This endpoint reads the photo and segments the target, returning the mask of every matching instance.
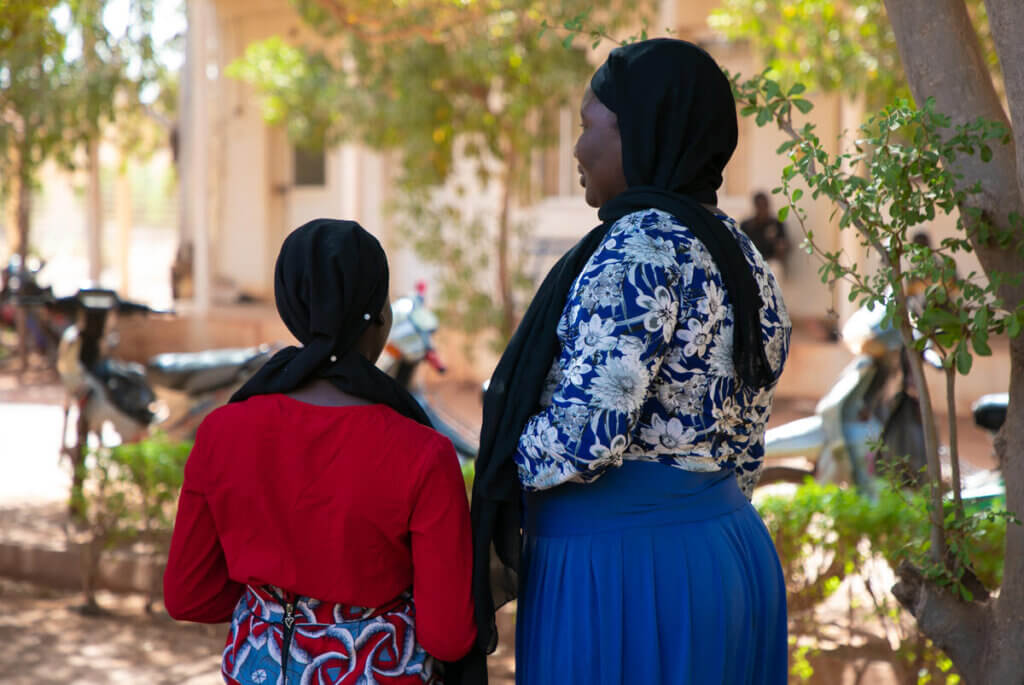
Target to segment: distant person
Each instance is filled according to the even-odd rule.
[[[768,196],[762,192],[757,192],[753,197],[754,215],[742,221],[740,228],[752,241],[765,260],[777,260],[785,269],[785,261],[790,249],[790,243],[787,236],[785,224],[778,220],[777,214],[773,211]]]
[[[231,400],[204,420],[187,463],[164,581],[166,610],[177,620],[231,624],[221,664],[226,683],[432,685],[456,682],[436,661],[457,661],[468,652],[476,636],[470,592],[471,554],[469,512],[463,477],[451,442],[433,430],[415,398],[374,365],[387,340],[392,321],[387,260],[378,240],[353,221],[315,220],[293,231],[284,242],[275,269],[275,297],[280,317],[303,346],[280,350]]]

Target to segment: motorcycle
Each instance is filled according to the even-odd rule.
[[[272,354],[271,346],[156,355],[145,366],[116,359],[110,353],[117,343],[116,334],[107,330],[111,315],[167,315],[173,313],[152,309],[147,305],[123,300],[112,290],[91,288],[79,290],[75,295],[54,300],[50,307],[66,312],[75,319],[62,335],[57,354],[57,370],[67,394],[63,434],[66,439],[71,406],[77,406],[78,416],[75,443],[63,448],[76,466],[81,463],[91,435],[102,444],[104,426],[109,424],[121,442],[134,442],[170,417],[166,401],[159,400],[153,386],[184,396],[186,410],[166,427],[169,433],[190,437],[201,418],[252,375]]]
[[[58,352],[58,371],[69,398],[65,408],[64,436],[67,432],[71,405],[76,404],[79,415],[76,442],[66,450],[77,464],[90,436],[101,440],[103,426],[109,424],[122,442],[136,441],[160,423],[168,433],[190,439],[206,414],[222,404],[270,358],[277,348],[266,344],[255,347],[206,350],[194,353],[163,353],[148,360],[146,366],[114,359],[110,353],[117,335],[106,332],[111,315],[137,315],[168,314],[142,304],[122,300],[114,290],[82,289],[73,296],[52,301],[52,308],[67,312],[78,320],[63,333]],[[407,388],[411,385],[418,364],[425,361],[442,374],[446,370],[430,340],[438,327],[437,317],[424,303],[424,288],[421,284],[414,295],[398,298],[392,304],[394,320],[390,338],[378,365]],[[437,429],[451,439],[462,461],[473,459],[477,451],[450,419],[431,404],[419,389],[410,389]],[[175,414],[168,410],[168,404],[184,404],[184,410]],[[160,399],[154,389],[162,391]]]
[[[421,362],[425,362],[439,373],[446,373],[446,368],[432,344],[432,337],[439,327],[438,317],[425,304],[425,285],[421,282],[416,285],[415,294],[398,298],[392,302],[393,322],[391,332],[383,353],[377,363],[378,367],[408,389],[424,410],[436,430],[450,439],[462,464],[474,461],[479,447],[465,437],[464,433],[469,431],[459,429],[455,420],[431,404],[422,391],[413,385],[414,373]]]
[[[48,310],[46,306],[53,298],[52,287],[40,285],[38,276],[46,264],[40,260],[31,257],[23,264],[20,255],[13,255],[0,272],[0,327],[14,332],[20,341],[17,345],[4,345],[0,357],[14,356],[14,352],[18,347],[25,356],[32,350],[46,360],[47,366],[53,366],[60,337],[67,324],[66,319]]]
[[[842,329],[842,339],[855,355],[826,394],[817,404],[813,415],[768,430],[765,435],[765,458],[767,463],[762,473],[761,485],[782,482],[801,483],[809,476],[822,483],[852,483],[863,492],[874,492],[876,474],[885,469],[910,486],[919,484],[926,457],[917,398],[907,392],[906,352],[897,331],[884,323],[884,307],[862,308],[853,314]],[[998,472],[978,471],[963,478],[962,498],[978,505],[998,499],[1003,491]],[[1007,397],[1006,393],[985,397],[973,406],[974,421],[994,434],[1005,419]],[[931,349],[925,349],[923,361],[936,368],[942,368],[941,360]],[[779,465],[778,462],[802,457],[804,466]],[[890,393],[893,383],[898,384],[898,390]]]

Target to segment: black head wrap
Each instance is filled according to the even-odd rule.
[[[404,416],[429,426],[429,419],[411,394],[355,349],[358,340],[371,325],[375,325],[388,300],[389,272],[386,255],[377,239],[354,221],[318,219],[304,224],[289,235],[282,246],[275,268],[275,301],[282,320],[303,347],[287,347],[276,354],[231,398],[232,402],[242,401],[254,395],[289,392],[314,379],[326,379],[343,391],[375,403],[386,404]]]
[[[472,499],[474,546],[474,592],[479,646],[490,653],[497,644],[494,608],[515,596],[520,547],[520,489],[513,457],[526,421],[538,411],[542,386],[558,349],[557,328],[571,286],[616,219],[635,211],[656,208],[672,213],[703,242],[718,266],[736,312],[734,358],[740,380],[754,388],[769,385],[774,379],[762,347],[759,314],[761,295],[741,248],[722,222],[700,204],[715,204],[723,170],[738,142],[735,106],[729,82],[711,57],[696,45],[673,39],[654,39],[616,48],[591,80],[591,88],[602,103],[617,115],[628,189],[599,210],[602,222],[569,251],[547,275],[497,366],[484,402],[483,424]],[[491,564],[492,545],[500,563]]]

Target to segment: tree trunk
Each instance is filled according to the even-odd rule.
[[[79,413],[76,425],[76,441],[69,453],[72,469],[72,484],[69,505],[69,514],[72,520],[78,522],[84,521],[85,510],[83,505],[86,456],[88,452],[89,422],[85,412],[85,403],[80,402],[78,406]]]
[[[8,197],[6,229],[9,254],[14,255],[20,255],[23,265],[29,249],[29,238],[31,203],[31,181],[20,162],[23,151],[19,150],[16,146],[12,146],[9,152],[11,156],[11,167],[13,171],[10,178],[10,185]]]
[[[1024,684],[1024,651],[1020,647],[1020,637],[1024,632],[1024,526],[1010,524],[1007,529],[1003,586],[998,599],[965,604],[922,578],[916,570],[903,566],[895,594],[916,618],[922,631],[948,652],[967,683]],[[886,0],[887,12],[892,23],[911,89],[918,103],[934,96],[938,110],[951,116],[953,125],[970,122],[980,117],[1009,124],[986,66],[963,0]],[[981,210],[997,228],[1010,229],[1008,218],[1011,212],[1021,213],[1024,178],[1016,160],[1024,143],[1024,124],[1015,133],[1015,144],[994,146],[991,162],[983,163],[979,156],[961,157],[951,167],[963,176],[961,183],[964,188],[980,181],[983,191],[966,203]],[[997,443],[1006,483],[1008,510],[1024,514],[1024,416],[1014,408],[1024,405],[1024,340],[1011,341],[1010,409]],[[1024,123],[1024,47],[1019,40],[1024,24],[1024,6],[1016,0],[986,0],[992,32],[1006,77],[1006,91],[1015,120]],[[1019,274],[1021,264],[1016,252],[981,242],[972,231],[968,234],[986,273]],[[998,291],[1008,309],[1013,310],[1024,300],[1024,285],[1004,284]],[[1020,227],[1016,227],[1018,241],[1022,237]]]
[[[99,149],[99,141],[95,139],[89,141],[87,149],[87,163],[88,177],[86,199],[86,236],[89,280],[95,285],[100,285],[100,281],[102,269],[102,206]]]
[[[122,297],[129,298],[131,291],[131,255],[132,233],[132,182],[127,170],[128,162],[122,151],[118,161],[118,171],[115,191],[116,217],[119,237],[120,289]]]
[[[1004,582],[996,608],[991,650],[994,656],[990,672],[991,682],[1024,683],[1024,651],[1020,646],[1020,639],[1024,632],[1024,526],[1010,524],[1007,530],[1004,573]],[[1024,6],[1017,0],[986,0],[992,34],[1000,60],[1011,116],[1016,125],[1013,133],[1016,151],[1016,179],[1018,190],[1018,212],[1024,195],[1024,42],[1020,39],[1024,32]],[[1006,421],[996,442],[996,450],[1006,483],[1007,508],[1019,517],[1024,516],[1024,416],[1019,408],[1024,406],[1024,341],[1019,337],[1010,345],[1011,357],[1010,399]],[[1009,308],[1019,306],[1023,295],[1019,290],[1013,294],[1001,292]],[[1008,262],[1013,259],[1015,251],[992,248],[991,252]],[[1001,270],[1010,273],[1020,273],[1020,261],[1002,265]],[[993,257],[987,254],[982,264],[989,271],[988,263]]]
[[[104,541],[93,531],[89,540],[80,545],[80,569],[84,602],[82,613],[86,615],[97,615],[101,612],[96,597],[96,593],[98,589],[99,567]]]
[[[514,303],[511,280],[512,276],[509,263],[510,217],[512,187],[514,182],[514,175],[517,171],[516,156],[510,144],[506,150],[504,162],[505,172],[503,177],[502,198],[498,230],[498,284],[501,312],[502,316],[500,330],[504,340],[502,344],[511,337],[516,325]]]
[[[962,499],[962,484],[960,468],[957,416],[955,392],[955,386],[957,371],[952,363],[948,368],[944,369],[946,380],[947,413],[949,437],[949,453],[952,476],[951,485],[954,496],[956,519],[961,522],[964,518],[964,509]]]
[[[21,270],[26,268],[29,243],[31,200],[31,181],[22,162],[27,151],[18,146],[12,146],[11,152],[13,173],[10,182],[7,231],[10,254],[19,256]],[[27,309],[17,304],[15,316],[18,342],[18,356],[20,360],[20,373],[28,372],[30,351],[30,334],[27,323]]]
[[[924,437],[928,479],[932,486],[930,494],[929,515],[931,521],[930,532],[930,555],[936,564],[944,564],[946,557],[946,542],[944,534],[944,519],[941,481],[941,464],[939,458],[937,432],[929,387],[923,369],[923,359],[913,346],[913,329],[907,313],[906,298],[901,286],[897,294],[899,321],[901,336],[906,349],[913,380],[919,396],[919,405]],[[899,272],[897,263],[895,272],[897,276]]]

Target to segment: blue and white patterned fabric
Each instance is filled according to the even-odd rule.
[[[733,308],[716,266],[700,241],[671,214],[652,209],[628,214],[614,224],[571,288],[558,329],[561,352],[552,365],[541,400],[542,410],[530,419],[520,439],[516,456],[520,482],[526,491],[548,489],[565,482],[590,482],[624,460],[656,461],[692,472],[735,468],[740,487],[749,498],[759,477],[764,454],[764,429],[772,404],[774,386],[755,391],[738,384],[732,360]],[[760,287],[762,299],[761,322],[766,355],[777,379],[788,352],[791,325],[775,278],[756,249],[731,218],[719,217],[739,242]]]

